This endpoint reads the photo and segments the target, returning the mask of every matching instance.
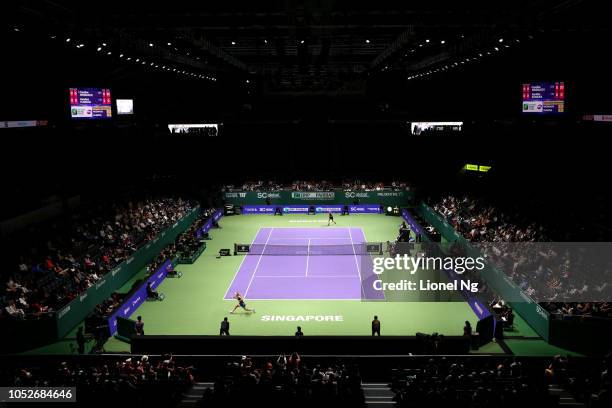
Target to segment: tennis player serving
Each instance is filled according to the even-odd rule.
[[[238,302],[238,303],[229,313],[234,314],[237,308],[240,307],[246,311],[248,312],[255,313],[255,309],[248,309],[241,294],[237,291],[234,296],[234,297]]]

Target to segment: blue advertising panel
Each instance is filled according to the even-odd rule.
[[[223,215],[223,211],[221,210],[216,210],[210,218],[205,224],[203,227],[196,231],[196,237],[198,238],[202,237],[203,234],[208,233],[216,221],[217,222]]]
[[[242,214],[274,214],[277,207],[280,208],[283,213],[288,214],[293,213],[300,214],[304,214],[308,213],[311,206],[308,205],[246,205],[242,207]],[[379,214],[381,211],[380,206],[375,204],[361,204],[357,205],[348,205],[349,213],[362,213]],[[316,213],[326,213],[331,211],[333,213],[342,213],[344,205],[319,205],[313,204],[312,207],[314,207]]]
[[[151,288],[156,289],[167,276],[168,271],[172,270],[173,266],[171,260],[167,260],[156,270],[154,274],[149,277],[132,295],[125,299],[123,303],[108,319],[110,334],[112,336],[117,332],[117,317],[129,318],[147,298],[147,284],[151,283]]]

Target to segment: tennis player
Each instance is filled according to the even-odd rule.
[[[246,311],[248,312],[255,313],[255,309],[248,309],[241,294],[237,291],[234,296],[234,297],[238,302],[238,303],[229,313],[234,314],[237,308],[240,307]]]
[[[332,224],[332,221],[334,225],[336,225],[336,221],[335,223],[333,215],[331,211],[329,211],[328,216],[328,225],[329,227],[331,222]]]

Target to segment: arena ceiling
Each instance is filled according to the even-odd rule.
[[[46,35],[69,37],[101,52],[119,56],[135,55],[127,65],[139,57],[151,62],[154,68],[183,71],[211,80],[221,77],[235,77],[245,81],[261,81],[269,90],[295,92],[301,89],[326,91],[360,89],[360,83],[384,71],[400,71],[410,79],[434,70],[443,70],[478,56],[484,50],[494,50],[497,46],[516,47],[541,32],[588,30],[606,26],[603,13],[598,14],[581,0],[523,0],[507,2],[473,1],[468,2],[412,1],[379,2],[354,0],[308,0],[189,2],[146,2],[134,1],[93,3],[56,0],[48,1],[9,2],[0,6],[10,11],[9,26],[15,29],[33,29]]]

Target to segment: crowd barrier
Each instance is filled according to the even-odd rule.
[[[430,354],[434,352],[440,354],[468,354],[470,350],[470,341],[462,336],[445,336],[433,351],[432,338],[422,333],[415,336],[306,336],[299,338],[292,336],[200,336],[195,335],[185,336],[174,335],[162,336],[155,335],[133,336],[131,342],[131,352],[139,354],[159,354],[172,350],[174,354],[211,355],[234,355],[238,354],[253,355],[287,353],[297,352],[301,354],[318,355],[391,355]]]
[[[139,288],[130,295],[122,304],[108,319],[108,323],[111,337],[117,332],[117,317],[129,318],[138,308],[143,303],[147,300],[147,284],[151,284],[152,289],[156,289],[163,281],[174,266],[172,260],[166,260],[156,271],[141,284]]]
[[[485,303],[484,303],[473,293],[465,289],[460,289],[462,295],[480,321],[485,319],[492,315]],[[428,241],[429,237],[427,233],[419,223],[415,220],[407,209],[402,209],[402,217],[410,227],[412,231],[421,236],[424,241]],[[445,267],[444,271],[447,275],[450,281],[460,281],[462,277],[453,270]],[[495,330],[495,324],[493,324],[491,328],[491,333],[486,334],[485,338],[489,339],[493,337]]]
[[[208,221],[202,227],[196,231],[196,236],[197,238],[201,238],[204,234],[208,233],[209,231],[213,226],[223,215],[223,210],[220,209],[215,211]]]

